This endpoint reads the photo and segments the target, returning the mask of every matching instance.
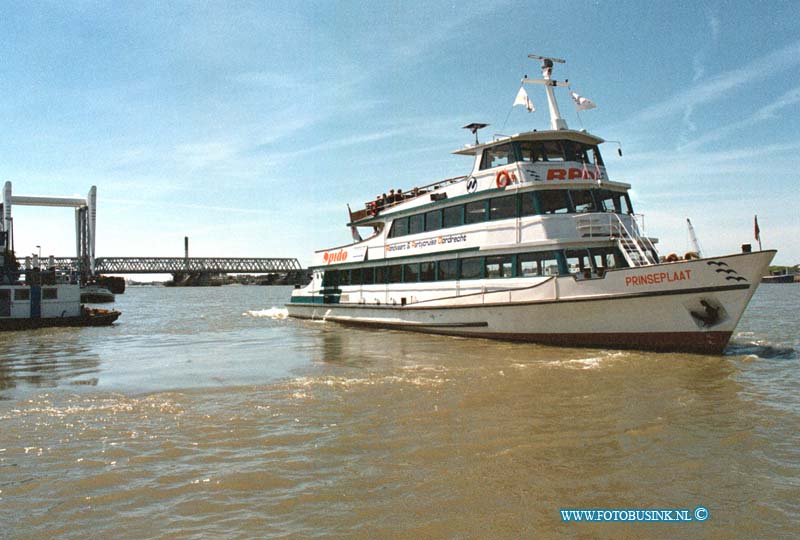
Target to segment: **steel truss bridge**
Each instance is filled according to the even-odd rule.
[[[233,274],[237,273],[252,274],[297,274],[305,271],[296,258],[212,258],[180,257],[98,257],[95,260],[95,274],[186,274],[190,273],[203,274]],[[79,270],[79,259],[74,257],[55,257],[52,265],[60,269]],[[47,259],[43,259],[42,263],[50,265]]]

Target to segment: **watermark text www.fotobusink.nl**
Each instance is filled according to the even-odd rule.
[[[582,508],[560,509],[562,522],[694,522],[692,521],[703,522],[709,518],[709,510],[703,506],[697,506],[693,510],[687,509],[590,509]]]

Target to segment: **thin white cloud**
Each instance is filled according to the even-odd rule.
[[[763,80],[774,74],[796,66],[800,63],[800,40],[788,46],[765,55],[743,66],[700,81],[670,97],[643,110],[626,121],[622,124],[636,124],[656,121],[666,117],[680,113],[685,113],[687,107],[696,107],[717,100],[722,99],[731,91],[757,80]]]
[[[788,91],[771,103],[760,108],[750,115],[740,120],[713,130],[678,147],[678,150],[685,150],[698,147],[705,144],[723,139],[728,136],[736,132],[753,126],[761,122],[776,118],[778,112],[787,107],[800,103],[800,85]]]

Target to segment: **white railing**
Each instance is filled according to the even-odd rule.
[[[628,221],[631,226],[627,226],[621,216],[615,213],[593,214],[576,216],[576,227],[581,236],[596,238],[606,238],[616,240],[622,252],[630,266],[641,266],[657,263],[655,247],[649,237],[643,234],[643,215],[629,215]]]

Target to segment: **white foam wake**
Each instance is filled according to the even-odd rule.
[[[280,308],[272,307],[272,308],[261,310],[250,310],[243,313],[243,317],[244,316],[259,318],[284,319],[288,317],[288,310],[285,308]]]

